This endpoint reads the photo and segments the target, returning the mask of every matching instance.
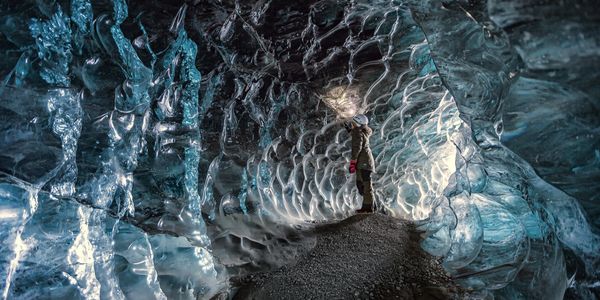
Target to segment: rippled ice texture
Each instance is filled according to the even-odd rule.
[[[416,221],[424,232],[423,249],[443,258],[444,267],[478,298],[493,296],[500,299],[561,299],[566,289],[568,297],[593,299],[598,293],[600,242],[598,234],[600,161],[598,68],[600,63],[598,6],[586,0],[568,4],[505,0],[471,1],[228,1],[69,1],[31,1],[0,3],[0,34],[2,82],[0,88],[0,267],[3,299],[194,299],[229,293],[229,277],[280,266],[315,242],[293,230],[305,222],[343,219],[361,205],[351,176],[347,172],[350,139],[340,122],[356,113],[367,113],[375,133],[371,140],[377,166],[375,181],[377,211]]]

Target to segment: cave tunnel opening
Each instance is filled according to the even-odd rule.
[[[361,202],[348,170],[350,140],[341,123],[359,112],[366,114],[375,133],[370,141],[376,161],[374,179],[377,212],[415,222],[423,233],[422,249],[441,258],[446,271],[478,296],[552,298],[598,296],[599,252],[597,193],[600,175],[598,93],[597,7],[585,1],[569,7],[559,3],[521,5],[519,1],[265,1],[105,1],[74,0],[70,1],[7,1],[0,4],[0,49],[6,58],[0,63],[3,79],[0,89],[0,218],[5,246],[0,251],[4,298],[27,298],[52,293],[51,297],[84,298],[195,298],[208,298],[228,290],[230,276],[271,269],[286,263],[314,241],[297,231],[307,222],[332,222],[350,217]]]

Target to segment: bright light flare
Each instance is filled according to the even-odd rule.
[[[21,214],[21,210],[17,209],[0,209],[0,221],[11,221],[20,218]]]
[[[346,86],[339,86],[333,88],[326,92],[326,94],[322,96],[323,101],[334,111],[339,118],[343,119],[347,119],[352,117],[360,112],[358,92],[357,91]]]

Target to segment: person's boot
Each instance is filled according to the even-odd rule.
[[[360,213],[372,213],[373,211],[373,192],[371,183],[369,182],[367,185],[366,183],[364,189],[363,202],[362,207],[356,212]]]
[[[372,204],[370,203],[364,203],[364,201],[360,209],[355,212],[360,213],[372,213],[373,211]]]

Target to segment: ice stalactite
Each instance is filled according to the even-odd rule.
[[[61,142],[62,154],[61,165],[54,172],[51,176],[54,177],[50,183],[50,187],[51,193],[60,196],[70,196],[74,195],[76,191],[75,187],[77,176],[76,154],[77,150],[77,142],[80,136],[81,128],[82,111],[80,102],[83,97],[81,93],[77,94],[72,90],[63,89],[59,89],[51,92],[48,96],[48,108],[52,121],[52,130],[54,134],[60,137]],[[56,173],[60,174],[54,178]]]
[[[42,68],[39,75],[49,84],[58,84],[64,86],[68,86],[70,82],[69,75],[69,68],[72,58],[71,33],[71,29],[69,25],[69,18],[63,12],[59,4],[55,12],[49,20],[43,21],[36,19],[31,20],[29,26],[32,36],[36,39],[37,53],[38,57],[42,62]]]

